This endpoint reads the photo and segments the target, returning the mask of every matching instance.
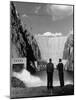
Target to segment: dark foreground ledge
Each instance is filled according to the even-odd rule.
[[[38,87],[28,88],[11,88],[11,98],[25,98],[38,97],[42,97],[53,96],[57,96],[70,95],[74,95],[74,86],[72,85],[67,85],[61,88],[60,86],[53,87],[53,89],[51,90],[47,90],[47,87],[45,86]]]

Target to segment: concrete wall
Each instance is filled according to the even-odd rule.
[[[11,65],[14,64],[24,64],[25,70],[26,68],[26,58],[11,58]]]
[[[42,59],[48,61],[49,58],[53,58],[52,59],[56,66],[57,62],[58,64],[58,59],[63,57],[64,44],[65,44],[67,37],[65,36],[59,36],[55,37],[47,36],[39,36],[35,35],[35,37],[38,43],[41,53]]]

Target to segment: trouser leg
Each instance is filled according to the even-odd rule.
[[[53,86],[53,73],[50,73],[50,88],[54,87]]]
[[[50,85],[50,79],[49,81],[50,77],[49,79],[49,73],[47,73],[47,89],[49,89]]]
[[[64,78],[63,73],[59,73],[59,74],[60,86],[63,87],[64,85]]]
[[[61,84],[61,86],[64,86],[64,76],[62,72]]]

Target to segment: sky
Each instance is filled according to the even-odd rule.
[[[44,34],[49,32],[49,33],[53,34],[57,33],[56,34],[60,33],[59,34],[67,35],[72,29],[73,31],[73,6],[71,5],[60,5],[45,3],[36,3],[20,2],[14,2],[17,12],[20,14],[20,17],[24,26],[26,25],[28,29],[28,30],[32,32],[32,34]]]

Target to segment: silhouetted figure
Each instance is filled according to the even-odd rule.
[[[57,66],[58,71],[59,75],[60,85],[62,88],[64,85],[64,77],[63,66],[62,59],[59,59],[59,62]]]
[[[53,76],[54,66],[52,62],[52,59],[49,59],[49,63],[47,65],[47,87],[48,89],[53,88]]]

